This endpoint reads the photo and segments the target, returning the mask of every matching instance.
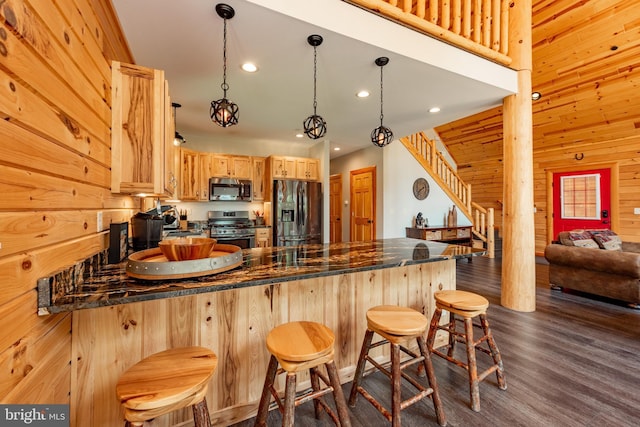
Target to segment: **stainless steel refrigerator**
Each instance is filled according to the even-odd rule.
[[[290,246],[307,243],[322,243],[322,187],[320,182],[316,182],[281,180],[274,180],[273,185],[273,200],[272,204],[273,212],[273,246]]]

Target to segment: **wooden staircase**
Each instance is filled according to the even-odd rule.
[[[467,216],[472,222],[472,231],[475,242],[487,250],[487,255],[490,259],[495,257],[494,208],[485,208],[471,201],[471,185],[464,182],[446,160],[441,152],[437,150],[435,142],[427,137],[423,131],[400,139],[401,142],[434,180],[453,201],[461,213]]]

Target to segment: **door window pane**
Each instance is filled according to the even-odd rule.
[[[560,193],[562,198],[561,203],[562,210],[561,214],[563,219],[585,219],[600,220],[600,174],[588,174],[586,175],[575,175],[562,177],[560,182],[561,186]]]

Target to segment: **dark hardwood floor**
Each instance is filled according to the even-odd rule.
[[[480,384],[481,411],[477,413],[470,409],[467,377],[464,370],[435,356],[433,361],[449,426],[556,426],[560,427],[607,426],[640,426],[640,310],[629,309],[622,303],[598,299],[579,294],[549,290],[547,265],[536,264],[536,311],[531,313],[517,312],[500,306],[500,286],[501,264],[499,259],[476,258],[471,264],[461,260],[457,267],[457,288],[472,291],[487,297],[491,304],[488,313],[490,324],[503,358],[508,388],[504,391],[499,389],[494,374]],[[402,412],[402,425],[406,427],[437,425],[431,400],[424,400]],[[367,426],[372,427],[390,425],[373,407],[360,396],[355,407],[349,409],[353,427]],[[314,420],[312,404],[307,403],[296,409],[296,426],[333,426],[326,414],[321,420]],[[388,394],[388,380],[378,373],[365,378],[368,385],[378,396]],[[278,411],[270,411],[269,426],[278,426],[282,422]],[[254,419],[234,425],[238,427],[253,426]],[[351,383],[342,386],[348,399]],[[479,365],[487,356],[478,354]]]

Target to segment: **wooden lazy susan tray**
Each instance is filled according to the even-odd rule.
[[[190,278],[219,273],[233,269],[242,264],[242,250],[239,246],[224,244],[215,244],[208,258],[183,261],[170,261],[164,256],[159,248],[153,248],[133,253],[128,257],[125,271],[128,276],[146,280],[158,280]]]

